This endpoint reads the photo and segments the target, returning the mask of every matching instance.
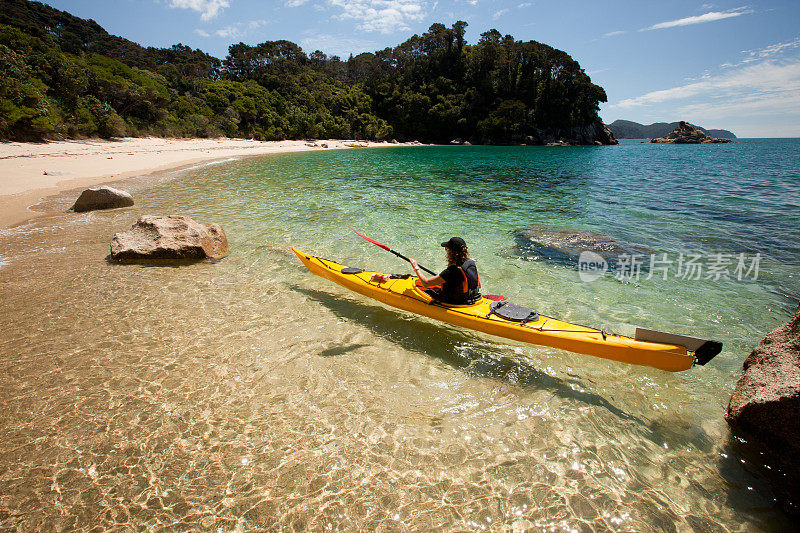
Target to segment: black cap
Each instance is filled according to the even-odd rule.
[[[462,238],[458,237],[451,237],[448,241],[441,243],[441,246],[455,251],[459,251],[463,250],[467,248],[467,244]]]

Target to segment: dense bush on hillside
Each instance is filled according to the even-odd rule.
[[[109,34],[93,21],[85,21],[37,2],[4,0],[0,14],[0,68],[5,73],[0,82],[0,138],[26,140],[61,137],[142,135],[207,137],[221,135],[261,139],[310,138],[402,138],[444,143],[458,136],[478,142],[529,142],[546,137],[569,137],[573,131],[599,124],[598,107],[607,97],[568,54],[537,42],[522,42],[491,29],[473,46],[464,41],[465,21],[448,28],[439,23],[396,47],[343,60],[316,51],[309,56],[291,41],[271,41],[252,46],[241,43],[231,46],[224,61],[180,44],[167,49],[147,48]]]

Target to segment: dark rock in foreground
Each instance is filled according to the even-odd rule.
[[[111,241],[111,260],[123,263],[157,261],[193,261],[207,258],[218,259],[228,254],[228,241],[220,224],[200,224],[185,216],[180,215],[160,216],[145,215],[140,218],[129,231],[115,234]]]
[[[800,515],[800,308],[789,322],[768,333],[759,345],[752,351],[743,364],[744,373],[737,383],[726,413],[726,418],[732,429],[731,441],[738,453],[745,457],[769,482],[776,496],[776,501],[789,515]]]
[[[733,142],[729,139],[715,138],[709,136],[705,131],[681,120],[676,128],[665,136],[658,138],[651,139],[651,143],[689,144],[712,143],[728,143]]]
[[[106,186],[101,186],[84,190],[74,204],[71,209],[76,212],[83,212],[95,210],[108,209],[126,207],[134,205],[134,201],[132,197],[128,192]]]
[[[741,428],[774,447],[776,452],[800,464],[800,309],[790,321],[768,333],[759,345],[752,351],[743,364],[744,373],[737,383],[727,409],[726,419],[734,428]]]
[[[595,252],[611,263],[617,260],[619,256],[626,254],[631,255],[638,254],[650,256],[654,251],[645,247],[620,241],[597,231],[541,225],[531,225],[515,230],[518,250],[522,256],[529,256],[533,255],[556,262],[576,264],[581,252],[588,251]]]

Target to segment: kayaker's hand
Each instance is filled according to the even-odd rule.
[[[409,261],[410,265],[411,263],[412,269],[415,273],[417,272],[419,268],[417,263],[415,259],[410,259]]]

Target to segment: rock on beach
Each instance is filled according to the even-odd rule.
[[[83,212],[95,210],[108,209],[126,207],[134,205],[134,200],[130,193],[107,186],[100,186],[87,189],[83,191],[74,204],[71,209],[76,212]]]
[[[111,260],[122,263],[156,261],[195,261],[207,258],[217,259],[228,255],[228,242],[224,231],[219,224],[199,224],[187,216],[179,215],[160,216],[144,215],[128,231],[115,234],[111,241]]]

